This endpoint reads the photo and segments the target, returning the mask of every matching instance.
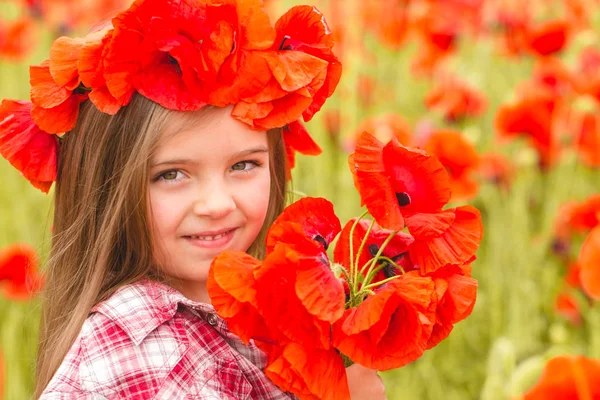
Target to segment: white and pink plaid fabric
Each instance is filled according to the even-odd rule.
[[[262,371],[266,364],[266,356],[253,344],[246,346],[234,335],[227,330],[226,324],[214,311],[212,306],[191,301],[175,290],[157,282],[145,280],[121,288],[108,299],[93,308],[81,331],[57,372],[41,396],[41,400],[68,399],[201,399],[219,400],[228,399],[296,399],[293,395],[284,393],[267,379]]]

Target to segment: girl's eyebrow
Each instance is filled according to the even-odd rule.
[[[151,168],[163,165],[182,164],[195,164],[198,162],[192,159],[186,158],[178,158],[174,159],[168,159],[161,161],[156,162],[151,164]],[[264,146],[260,146],[253,148],[247,149],[236,153],[232,155],[232,158],[236,158],[248,155],[259,153],[268,153],[268,148]]]

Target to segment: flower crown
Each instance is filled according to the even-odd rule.
[[[284,127],[284,139],[292,167],[294,150],[309,154],[319,154],[321,150],[304,129],[300,120],[309,121],[333,93],[341,77],[341,65],[332,50],[333,36],[322,14],[313,6],[296,6],[283,15],[273,26],[262,7],[262,0],[136,0],[129,9],[113,18],[111,28],[80,38],[59,37],[51,46],[49,59],[39,65],[30,67],[31,102],[3,100],[0,106],[0,153],[38,189],[47,193],[55,179],[60,135],[73,129],[76,124],[81,103],[89,99],[99,111],[113,115],[129,103],[136,92],[168,109],[193,112],[209,104],[221,107],[233,105],[232,116],[258,130]]]

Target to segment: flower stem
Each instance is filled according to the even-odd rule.
[[[355,264],[357,268],[355,270],[355,276],[353,276],[354,280],[356,280],[358,276],[358,270],[359,260],[362,252],[367,241],[369,235],[375,223],[375,220],[372,220],[370,225],[362,241],[355,259]]]
[[[394,280],[402,276],[400,275],[396,275],[398,276],[393,276],[391,277],[375,283],[364,286],[361,290],[357,295],[360,295],[363,291],[367,292],[369,290],[377,287]]]
[[[350,231],[349,245],[350,251],[350,276],[354,277],[355,275],[356,277],[355,268],[358,269],[358,265],[355,265],[354,260],[354,253],[353,238],[354,232],[356,227],[360,221],[368,212],[369,211],[364,211],[362,215],[356,219],[356,220],[353,224]],[[355,282],[351,281],[349,281],[349,286],[354,285],[355,285]]]
[[[363,266],[360,272],[362,274],[368,265],[369,271],[364,275],[367,277],[371,276],[372,270],[374,269],[382,255],[383,252],[387,246],[399,231],[392,231],[392,233],[388,236],[379,249],[375,257]],[[365,284],[367,285],[371,282],[365,280]]]

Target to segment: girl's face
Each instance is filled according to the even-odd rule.
[[[211,261],[224,250],[246,251],[260,232],[267,213],[270,191],[269,152],[266,132],[259,132],[232,118],[229,107],[211,109],[203,112],[198,118],[190,120],[190,116],[176,115],[169,121],[169,129],[161,136],[150,162],[149,179],[149,205],[155,262],[170,279],[170,284],[192,300],[210,302],[206,292],[206,282]]]

